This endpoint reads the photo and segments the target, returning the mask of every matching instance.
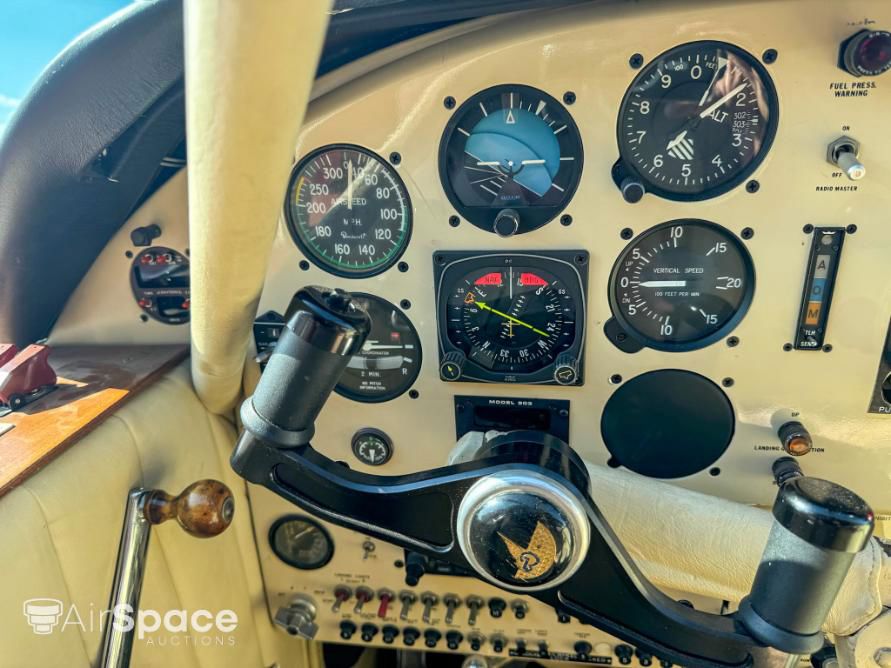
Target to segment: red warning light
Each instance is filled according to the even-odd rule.
[[[500,272],[491,272],[482,276],[475,281],[473,285],[498,286],[502,285],[502,276]]]
[[[521,273],[519,284],[522,286],[546,286],[549,284],[542,278],[534,273],[526,272]]]

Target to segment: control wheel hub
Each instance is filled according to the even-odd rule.
[[[568,486],[547,475],[531,471],[514,470],[500,472],[478,480],[464,496],[457,515],[458,541],[465,557],[480,576],[502,587],[519,591],[535,591],[555,586],[571,577],[581,564],[589,546],[590,526],[581,500]]]

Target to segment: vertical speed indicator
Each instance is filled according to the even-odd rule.
[[[751,257],[742,242],[728,230],[713,223],[700,220],[677,220],[661,224],[646,231],[628,245],[614,266],[610,281],[610,302],[613,313],[623,330],[644,346],[659,350],[678,352],[701,348],[722,338],[741,321],[752,299],[755,280]]]

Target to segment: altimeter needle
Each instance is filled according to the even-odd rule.
[[[536,333],[543,336],[547,337],[551,336],[548,333],[536,328],[530,324],[520,320],[508,314],[502,312],[491,307],[484,302],[476,301],[475,303],[478,307],[491,312],[512,322],[530,329]]]

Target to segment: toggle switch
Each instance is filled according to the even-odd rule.
[[[859,160],[860,146],[860,142],[848,136],[842,136],[830,143],[827,150],[827,161],[831,164],[838,166],[845,174],[849,180],[855,181],[864,178],[866,174],[866,168]]]
[[[399,595],[399,599],[402,604],[399,617],[403,621],[407,620],[411,608],[417,600],[417,598],[415,594],[409,591],[401,591]]]
[[[438,602],[438,597],[431,592],[426,592],[421,595],[421,601],[424,606],[424,610],[422,616],[423,621],[428,624],[430,623],[431,613],[433,608]]]
[[[370,589],[366,587],[359,587],[356,591],[356,596],[357,602],[353,610],[356,614],[361,613],[363,605],[374,598],[374,592]]]
[[[470,611],[468,618],[468,625],[472,627],[476,626],[478,614],[479,611],[485,603],[483,599],[477,596],[471,596],[467,597],[467,606]]]
[[[449,625],[453,624],[454,614],[455,610],[461,605],[461,600],[455,594],[448,594],[443,597],[443,602],[447,608],[447,612],[445,618],[445,623]]]
[[[378,592],[378,596],[380,603],[377,614],[378,618],[384,619],[387,615],[389,604],[393,600],[394,596],[393,592],[389,590],[383,589]]]
[[[334,590],[335,601],[331,609],[332,613],[337,613],[344,602],[350,598],[352,594],[352,590],[348,587],[342,585],[337,587]]]

